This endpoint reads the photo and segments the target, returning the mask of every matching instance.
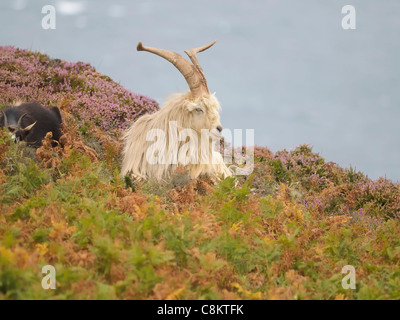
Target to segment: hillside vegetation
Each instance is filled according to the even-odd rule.
[[[118,140],[121,130],[143,113],[157,111],[158,105],[153,100],[130,92],[86,64],[53,60],[42,54],[0,46],[0,109],[15,101],[37,101],[46,106],[57,105],[63,112],[65,122],[59,147],[52,148],[48,138],[38,150],[11,141],[7,133],[0,130],[0,299],[400,299],[400,185],[383,178],[373,180],[351,168],[342,168],[313,152],[311,146],[303,145],[293,150],[274,153],[264,147],[255,147],[255,169],[250,177],[229,178],[214,184],[205,178],[183,184],[178,171],[168,185],[141,183],[120,177],[120,144]],[[41,284],[44,276],[41,272],[44,265],[52,265],[56,268],[57,289],[44,291]],[[355,266],[356,274],[356,289],[343,289],[341,269],[347,265]]]

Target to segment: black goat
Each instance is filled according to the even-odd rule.
[[[25,103],[18,106],[14,106],[8,107],[1,112],[0,113],[0,127],[6,127],[15,139],[15,142],[24,141],[30,145],[38,147],[42,145],[42,141],[48,132],[52,132],[52,139],[58,141],[61,136],[61,127],[62,117],[59,109],[55,107],[47,109],[36,103]],[[53,146],[57,145],[53,142]]]

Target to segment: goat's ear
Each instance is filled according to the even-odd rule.
[[[28,126],[23,129],[24,132],[30,132],[28,131],[32,130],[32,128],[36,125],[37,121],[34,122],[34,123]]]
[[[189,112],[196,111],[200,112],[204,112],[204,107],[202,105],[193,103],[189,103],[191,104],[188,104],[187,109]]]

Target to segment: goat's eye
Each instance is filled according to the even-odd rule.
[[[195,110],[197,114],[199,114],[203,113],[203,110],[200,108],[196,108]]]

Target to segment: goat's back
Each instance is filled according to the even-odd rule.
[[[60,111],[57,107],[52,107],[51,109],[47,109],[36,103],[32,102],[30,103],[26,103],[16,106],[9,107],[3,110],[7,118],[8,125],[17,125],[18,121],[22,115],[26,114],[21,121],[21,127],[24,128],[36,122],[36,123],[24,140],[29,144],[39,146],[47,133],[52,132],[53,139],[58,141],[61,136],[61,127],[62,117]],[[5,123],[3,114],[0,114],[0,127],[4,127]]]

